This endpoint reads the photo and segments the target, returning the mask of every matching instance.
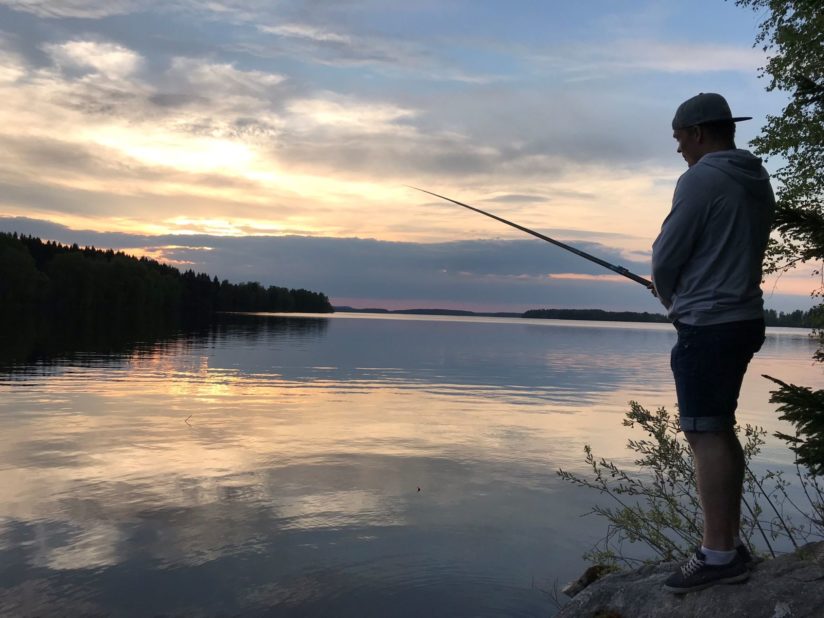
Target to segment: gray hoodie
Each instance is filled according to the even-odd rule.
[[[775,201],[768,174],[761,164],[761,160],[744,149],[713,152],[705,155],[679,178],[674,194],[671,212],[663,222],[661,232],[653,244],[652,271],[655,287],[671,318],[690,325],[709,325],[763,317],[763,301],[760,287],[763,260],[775,207]]]

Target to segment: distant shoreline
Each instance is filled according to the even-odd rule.
[[[347,306],[332,306],[335,313],[367,313],[390,314],[424,315],[447,316],[462,316],[519,318],[523,317],[523,313],[511,312],[476,312],[465,310],[439,309],[428,309],[424,308],[420,309],[413,309],[391,310],[380,308],[355,308]]]
[[[537,319],[555,319],[657,323],[669,323],[669,319],[664,314],[654,314],[643,312],[615,312],[596,309],[545,309],[529,310],[525,312],[477,312],[466,310],[427,308],[392,310],[380,308],[355,308],[348,306],[333,306],[334,311],[338,313],[367,313],[413,315],[455,316],[474,317],[516,318]]]
[[[448,316],[509,318],[542,319],[630,322],[641,323],[671,323],[670,319],[663,314],[644,312],[616,311],[609,311],[597,309],[535,309],[522,312],[478,312],[466,310],[427,308],[421,308],[392,310],[381,308],[356,308],[349,306],[332,306],[335,313],[361,313]],[[799,324],[777,323],[770,314],[775,312],[766,312],[765,317],[767,326],[776,326],[792,328],[811,328],[810,326]],[[779,319],[785,318],[782,314]]]

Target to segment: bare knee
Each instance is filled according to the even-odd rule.
[[[688,431],[684,432],[685,437],[690,446],[694,449],[706,445],[718,446],[725,445],[740,444],[733,429],[721,431],[712,431],[702,432]]]
[[[696,461],[727,461],[736,466],[743,466],[744,456],[742,447],[734,431],[730,429],[729,431],[713,432],[684,432]]]

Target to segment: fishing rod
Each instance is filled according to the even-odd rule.
[[[623,267],[612,264],[578,249],[530,229],[480,209],[439,194],[413,186],[407,185],[405,186],[453,203],[474,211],[496,220],[548,242],[590,261],[600,265],[616,273],[632,280],[650,289],[653,289],[653,282],[631,272]]]

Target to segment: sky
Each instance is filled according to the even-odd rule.
[[[771,114],[780,113],[787,96],[768,91],[758,72],[767,55],[753,46],[760,15],[722,0],[654,1],[591,0],[586,2],[451,0],[303,0],[0,0],[0,229],[142,255],[237,282],[249,281],[325,292],[336,305],[396,308],[433,307],[513,312],[542,307],[661,311],[660,305],[641,286],[484,217],[408,188],[411,184],[478,206],[649,276],[650,247],[670,206],[673,187],[686,165],[676,150],[669,123],[679,102],[702,91],[724,93],[734,113],[755,118],[739,125],[737,143],[745,148]],[[783,311],[810,307],[815,280],[802,269],[765,283],[765,305]],[[779,160],[764,163],[771,172],[781,166]]]

